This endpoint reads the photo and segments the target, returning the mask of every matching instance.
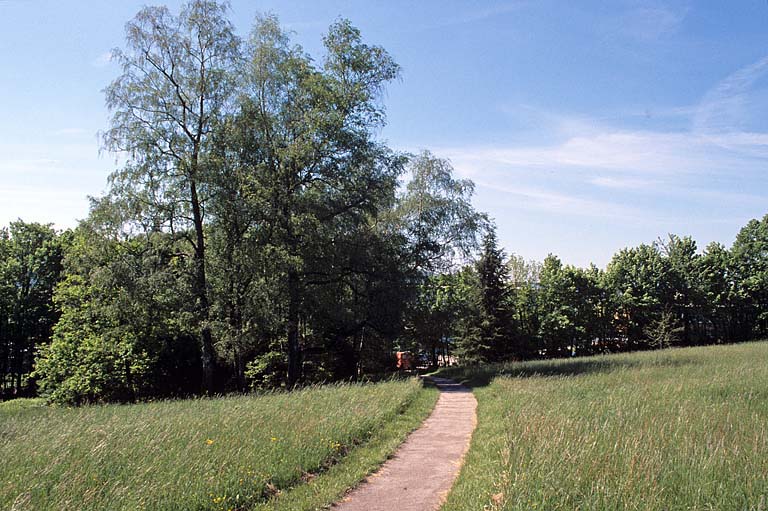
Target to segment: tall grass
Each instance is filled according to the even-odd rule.
[[[460,476],[443,509],[447,511],[489,509],[520,510],[756,510],[768,507],[768,343],[758,343],[520,364],[453,371],[453,376],[473,382],[478,403],[478,428]]]
[[[425,391],[416,380],[364,385],[337,385],[255,397],[235,397],[65,409],[39,406],[0,407],[0,509],[31,510],[210,510],[249,509],[269,503],[269,508],[280,508],[279,500],[332,466],[361,443],[382,443],[381,432],[386,431],[389,449],[424,418],[436,399],[434,391]],[[378,449],[372,461],[371,457],[353,467],[351,484],[387,454]],[[324,504],[311,495],[291,509]],[[327,500],[345,489],[331,484],[333,494],[323,496]]]

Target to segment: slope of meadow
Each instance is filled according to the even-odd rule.
[[[249,396],[74,408],[45,407],[38,401],[0,403],[0,482],[0,509],[29,510],[168,510],[313,509],[332,501],[372,470],[425,418],[435,403],[438,391],[424,388],[415,380],[363,385],[335,385],[255,397]]]
[[[693,348],[565,360],[534,362],[484,368],[445,371],[447,375],[472,382],[478,402],[478,425],[461,474],[443,509],[447,511],[489,509],[520,510],[756,510],[768,507],[768,342]]]

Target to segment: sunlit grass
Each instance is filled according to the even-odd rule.
[[[22,410],[32,408],[39,408],[45,406],[45,400],[41,398],[20,398],[14,399],[8,401],[0,402],[0,417],[4,417],[7,414],[13,413]]]
[[[473,380],[479,405],[477,429],[463,469],[444,511],[491,509],[520,510],[756,510],[768,507],[768,342],[757,343],[522,364],[476,370],[453,370],[455,378]],[[494,372],[507,374],[492,379]]]
[[[364,385],[336,385],[256,397],[235,397],[61,409],[32,404],[0,407],[0,484],[0,509],[59,510],[133,510],[137,509],[190,510],[250,509],[267,504],[270,509],[308,509],[327,504],[371,470],[427,415],[436,400],[436,391],[422,388],[416,380]],[[304,493],[298,501],[293,492]],[[292,508],[281,504],[293,501]]]

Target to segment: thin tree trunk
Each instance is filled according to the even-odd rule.
[[[201,346],[201,361],[203,377],[202,388],[205,393],[213,392],[215,365],[215,361],[212,335],[209,324],[209,302],[207,292],[207,282],[205,266],[205,243],[202,214],[195,179],[190,179],[190,194],[195,232],[196,242],[194,255],[195,275],[194,289],[198,319],[201,324],[200,338]]]
[[[357,342],[357,351],[356,349],[357,356],[357,360],[355,361],[356,371],[356,379],[359,380],[363,377],[363,355],[364,339],[364,335],[365,327],[362,327],[359,335],[360,339],[358,344]]]
[[[288,386],[292,387],[301,380],[301,351],[299,341],[299,303],[300,299],[299,280],[298,272],[292,269],[288,273],[288,292],[289,296],[287,328],[288,350]]]

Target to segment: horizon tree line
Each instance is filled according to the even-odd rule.
[[[413,348],[428,351],[433,365],[445,364],[451,354],[464,364],[589,355],[660,348],[741,342],[765,337],[768,333],[768,218],[768,214],[760,220],[752,220],[740,230],[730,249],[715,241],[700,252],[693,238],[674,235],[617,252],[605,269],[565,265],[552,253],[542,262],[530,261],[513,254],[507,258],[499,247],[492,228],[484,237],[483,247],[478,260],[451,272],[429,276],[421,290],[419,307],[409,335]]]
[[[412,250],[425,231],[411,220],[410,243],[401,231],[399,253],[381,254],[382,240],[374,247],[347,246],[343,261],[360,258],[359,275],[349,266],[337,278],[315,277],[304,296],[301,336],[303,383],[359,378],[394,370],[394,351],[411,349],[434,368],[452,361],[464,364],[592,355],[617,352],[738,342],[764,338],[768,330],[768,215],[741,228],[730,248],[713,242],[700,252],[693,239],[674,235],[617,252],[605,269],[565,265],[553,254],[540,263],[503,252],[490,225],[473,262],[453,266],[448,254],[427,272],[417,267],[425,260],[410,251],[411,266],[401,268],[403,250]],[[60,402],[125,401],[161,396],[183,396],[203,391],[200,345],[191,322],[189,258],[166,232],[114,238],[93,227],[100,211],[95,207],[90,219],[73,230],[58,232],[47,225],[17,221],[0,231],[0,385],[3,398],[40,393]],[[288,385],[284,293],[276,276],[267,280],[264,266],[240,296],[231,293],[232,279],[216,289],[215,351],[219,392],[284,386]],[[425,213],[410,208],[427,200],[412,191],[401,193],[397,208],[386,213],[401,218]],[[415,160],[423,174],[451,168],[445,161],[423,155]],[[253,329],[234,335],[230,315],[239,306]],[[231,259],[215,259],[232,271]],[[242,277],[253,269],[237,270]],[[252,257],[240,251],[235,257]]]

